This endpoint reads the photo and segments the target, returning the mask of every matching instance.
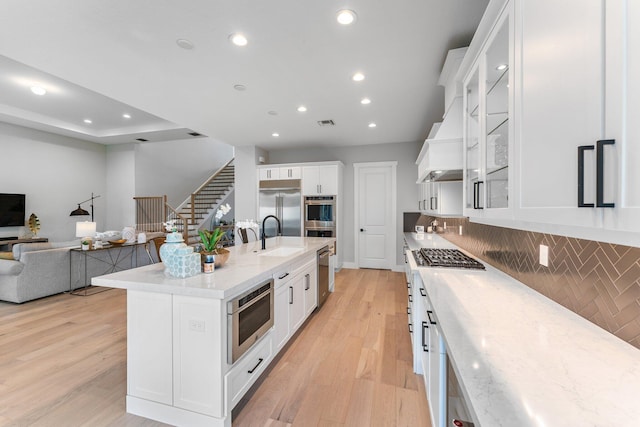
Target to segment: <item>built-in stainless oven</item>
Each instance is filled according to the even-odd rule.
[[[305,236],[308,237],[336,237],[335,234],[335,228],[331,227],[332,228],[306,228],[305,231]]]
[[[228,363],[233,363],[237,360],[261,337],[274,325],[274,280],[270,279],[235,298],[227,303],[228,325]]]
[[[304,219],[305,229],[314,229],[331,228],[335,227],[336,209],[335,200],[335,196],[305,196],[305,208]]]

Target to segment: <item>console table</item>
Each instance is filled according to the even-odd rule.
[[[18,238],[16,239],[12,239],[4,240],[0,239],[0,250],[5,251],[11,251],[13,246],[14,245],[20,243],[37,243],[48,242],[48,238]]]
[[[149,259],[153,264],[152,256],[149,251],[149,242],[141,243],[134,242],[121,245],[108,245],[101,248],[96,248],[88,250],[83,250],[78,247],[71,249],[69,258],[70,266],[70,287],[69,292],[74,295],[79,295],[84,296],[91,295],[108,290],[109,288],[100,289],[89,292],[89,289],[96,289],[90,283],[92,277],[98,276],[137,267],[138,263],[138,247],[142,245]],[[79,277],[83,273],[84,278],[79,287],[74,285],[74,264],[77,268]],[[75,280],[76,285],[79,283],[80,277]]]

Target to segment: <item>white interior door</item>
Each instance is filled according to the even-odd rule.
[[[396,180],[396,162],[386,162],[382,163],[362,163],[354,164],[355,202],[355,215],[356,257],[359,268],[391,269],[394,264],[393,259],[395,252],[396,234],[395,230]]]

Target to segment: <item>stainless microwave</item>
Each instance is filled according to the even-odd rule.
[[[304,218],[305,224],[305,229],[313,229],[330,228],[335,227],[336,209],[335,196],[306,196],[305,199]]]
[[[274,323],[274,280],[270,279],[235,298],[227,303],[228,325],[228,362],[233,363],[252,347],[256,342],[270,330]]]

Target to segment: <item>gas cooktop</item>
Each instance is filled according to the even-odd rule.
[[[452,268],[485,269],[484,265],[478,261],[466,255],[459,250],[455,249],[445,249],[423,248],[422,249],[412,251],[417,265],[420,267],[448,267]]]

